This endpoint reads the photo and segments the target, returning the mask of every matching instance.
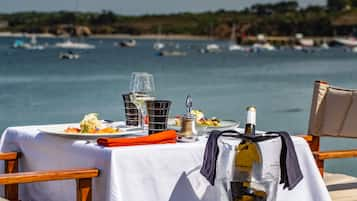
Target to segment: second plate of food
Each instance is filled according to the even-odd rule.
[[[214,126],[209,126],[202,124],[198,124],[196,121],[196,129],[201,130],[211,131],[212,130],[218,130],[234,128],[238,127],[240,123],[236,121],[232,120],[220,120],[219,124]],[[178,123],[176,118],[169,118],[168,123],[168,128],[171,129],[180,130],[181,128],[180,124]]]

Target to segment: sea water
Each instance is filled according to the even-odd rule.
[[[112,45],[120,40],[108,39],[87,39],[86,42],[96,45],[96,49],[75,51],[81,55],[79,60],[62,60],[58,58],[59,53],[66,50],[50,47],[60,39],[38,39],[38,43],[49,43],[49,47],[42,51],[32,51],[10,48],[15,38],[0,38],[0,127],[1,131],[10,126],[59,123],[80,121],[85,113],[98,112],[101,119],[124,120],[123,102],[121,94],[128,92],[131,73],[144,71],[154,74],[157,98],[172,100],[171,116],[185,113],[185,99],[188,94],[192,96],[194,108],[202,110],[207,117],[240,121],[244,126],[246,105],[255,105],[257,109],[257,129],[269,131],[274,130],[285,130],[293,134],[306,133],[309,116],[313,84],[314,80],[325,80],[335,85],[351,88],[357,88],[357,54],[338,48],[310,53],[299,52],[287,49],[270,52],[249,53],[224,51],[217,54],[201,54],[199,49],[211,41],[164,41],[174,46],[179,45],[181,50],[187,51],[187,56],[179,57],[160,57],[152,47],[154,40],[137,40],[137,48],[120,48]],[[338,171],[357,176],[357,159],[344,159],[336,161],[328,161],[326,165],[328,171]],[[324,149],[347,148],[357,148],[357,140],[341,140],[327,139],[322,142]],[[223,48],[227,48],[229,42],[217,41]]]

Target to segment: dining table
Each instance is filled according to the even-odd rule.
[[[43,170],[51,170],[81,168],[98,168],[101,175],[93,179],[93,200],[98,201],[230,201],[226,186],[231,174],[232,155],[240,139],[220,139],[220,154],[217,163],[217,173],[215,185],[211,185],[199,172],[203,162],[205,148],[207,140],[207,135],[200,136],[197,141],[187,143],[179,142],[172,144],[159,144],[117,147],[104,147],[97,144],[95,139],[74,138],[69,136],[54,135],[44,132],[40,128],[47,128],[52,125],[33,125],[27,126],[8,127],[1,136],[0,151],[5,152],[15,151],[23,153],[18,165],[21,172]],[[313,156],[308,145],[303,138],[292,136],[299,163],[304,177],[298,185],[292,190],[284,189],[280,183],[277,188],[276,201],[331,201],[330,196],[315,163]],[[72,180],[56,181],[24,184],[20,185],[20,199],[35,201],[71,201],[76,199],[76,183]],[[272,142],[266,141],[264,145],[268,152],[279,154],[276,142],[280,139],[273,139]],[[138,131],[137,135],[146,135],[146,133]],[[242,133],[241,128],[236,129]]]

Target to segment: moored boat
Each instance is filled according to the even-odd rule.
[[[228,47],[228,50],[231,51],[244,51],[245,49],[245,48],[241,46],[236,43],[236,26],[237,25],[233,24],[232,29],[230,43]]]
[[[159,56],[186,56],[187,54],[188,53],[184,51],[174,50],[164,50],[159,52]]]
[[[153,48],[156,50],[160,50],[164,48],[165,46],[165,44],[161,42],[161,26],[158,27],[158,32],[157,41],[153,44]]]
[[[353,47],[357,46],[357,42],[356,38],[350,37],[352,38],[336,38],[335,37],[334,42],[340,45],[351,47]]]
[[[159,42],[155,42],[153,45],[153,47],[155,50],[159,50],[164,48],[165,46],[163,43],[158,41]]]
[[[222,51],[219,45],[218,45],[214,43],[210,43],[212,44],[208,44],[203,48],[201,49],[201,53],[218,53]]]
[[[313,47],[314,45],[314,40],[310,39],[301,39],[299,40],[298,41],[298,42],[301,46],[306,47]]]
[[[75,59],[79,59],[80,57],[80,55],[75,53],[71,51],[69,51],[65,53],[61,52],[59,55],[59,58],[62,59],[68,59],[70,60]]]
[[[46,46],[37,44],[37,40],[35,35],[32,35],[31,37],[31,41],[28,43],[27,43],[22,40],[15,40],[15,41],[12,46],[13,48],[17,48],[29,50],[42,50],[46,48],[44,47]]]
[[[275,46],[271,45],[266,39],[265,35],[263,34],[258,34],[257,37],[257,41],[259,42],[254,43],[251,48],[251,51],[255,52],[264,51],[274,51],[276,50]]]
[[[94,49],[95,47],[95,45],[93,45],[86,43],[73,42],[69,39],[64,42],[54,44],[56,45],[54,46],[59,48],[74,49]]]
[[[14,48],[24,48],[25,42],[21,40],[17,39],[18,40],[15,40],[12,46]]]
[[[274,51],[277,49],[274,46],[267,42],[263,43],[257,43],[253,44],[252,49],[254,51]]]
[[[328,44],[325,42],[320,45],[320,49],[325,50],[329,49],[330,48]]]
[[[123,47],[127,47],[131,48],[136,46],[137,42],[136,44],[136,40],[132,39],[128,40],[127,40],[120,42],[120,46]]]

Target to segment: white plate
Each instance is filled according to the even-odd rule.
[[[65,130],[69,127],[74,127],[79,128],[79,124],[59,124],[61,125],[56,125],[44,126],[39,128],[40,132],[52,135],[75,138],[89,138],[110,137],[122,137],[134,135],[139,135],[143,132],[141,129],[133,128],[125,128],[121,127],[118,129],[122,132],[112,133],[66,133]]]
[[[220,122],[220,126],[201,126],[196,124],[196,129],[201,130],[207,130],[205,131],[216,130],[227,129],[231,128],[238,127],[240,123],[233,120],[221,120]],[[181,127],[176,125],[175,123],[175,119],[174,118],[170,118],[168,121],[168,128],[171,129],[180,130],[181,128]]]

